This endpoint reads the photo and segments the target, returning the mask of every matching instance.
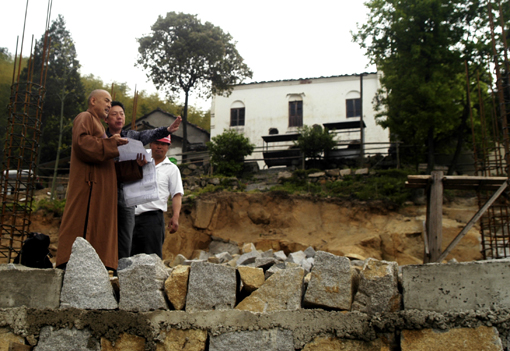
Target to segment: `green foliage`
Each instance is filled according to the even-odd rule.
[[[243,169],[245,156],[251,155],[256,145],[250,143],[250,140],[242,134],[238,133],[234,130],[224,130],[223,133],[212,138],[210,142],[207,143],[211,164],[213,165],[215,173],[227,176],[236,176],[241,173]]]
[[[196,92],[199,96],[208,97],[212,94],[218,94],[229,93],[235,84],[239,83],[245,78],[252,78],[252,73],[237,50],[232,36],[209,22],[203,23],[194,15],[172,12],[168,12],[164,18],[160,16],[151,28],[151,34],[138,39],[139,45],[139,56],[136,63],[147,71],[147,75],[157,87],[165,90],[170,97],[179,92],[184,93],[185,101],[182,116],[185,123],[188,119],[188,100],[190,92]],[[183,123],[183,139],[187,141],[187,125]],[[183,152],[187,151],[187,144],[183,143]]]
[[[318,158],[325,153],[329,151],[334,147],[336,143],[333,139],[333,134],[331,134],[325,129],[318,125],[310,126],[304,126],[299,129],[300,135],[298,139],[295,143],[300,149],[306,157],[314,159]]]
[[[40,210],[40,209],[45,211],[54,213],[56,216],[61,217],[63,214],[66,202],[66,200],[65,199],[61,200],[54,200],[50,201],[50,200],[43,199],[36,203],[36,210]]]

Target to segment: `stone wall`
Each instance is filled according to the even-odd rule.
[[[0,266],[0,350],[227,350],[508,350],[510,330],[510,260],[400,266],[395,263],[371,259],[357,261],[310,248],[286,255],[281,251],[258,252],[252,243],[239,247],[236,243],[216,240],[193,261],[178,255],[168,268],[156,255],[140,255],[120,260],[116,278],[108,274],[92,247],[83,239],[77,238],[65,272],[58,269],[34,269],[12,264]]]

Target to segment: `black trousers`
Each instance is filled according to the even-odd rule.
[[[162,248],[165,236],[165,226],[163,214],[163,211],[158,210],[156,211],[151,211],[135,216],[135,225],[133,235],[133,239],[131,251],[131,256],[141,253],[151,254],[153,253],[157,254],[162,259]]]

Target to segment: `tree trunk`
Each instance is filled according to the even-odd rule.
[[[469,107],[466,105],[464,109],[459,127],[457,131],[457,143],[455,151],[450,165],[448,169],[447,175],[452,175],[455,171],[457,166],[458,160],[461,154],[464,141],[464,134],[465,134],[467,118],[469,113]]]
[[[186,152],[188,151],[187,132],[187,118],[188,106],[189,90],[185,90],[185,101],[182,119],[183,123],[182,124],[183,128],[183,132],[182,157],[182,163],[186,163],[185,162],[187,158]]]

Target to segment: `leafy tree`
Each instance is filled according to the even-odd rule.
[[[209,154],[211,163],[215,168],[215,173],[221,174],[227,176],[236,176],[243,170],[245,157],[251,155],[256,145],[250,143],[250,140],[242,134],[237,133],[234,129],[224,130],[223,133],[214,137],[207,144]]]
[[[485,48],[472,33],[480,33],[479,29],[484,28],[484,8],[475,0],[468,1],[462,0],[391,0],[387,1],[371,0],[364,4],[370,9],[369,21],[360,27],[353,37],[363,48],[367,49],[367,56],[384,74],[381,80],[382,89],[377,96],[378,106],[378,121],[382,126],[390,129],[392,136],[407,145],[414,145],[415,149],[408,154],[419,163],[418,155],[422,155],[426,146],[428,170],[433,170],[435,148],[445,141],[457,140],[461,145],[466,136],[469,107],[467,98],[464,60],[471,64],[483,64],[482,56],[477,53]]]
[[[300,149],[303,153],[305,157],[315,160],[319,159],[323,154],[328,152],[334,147],[336,143],[333,139],[333,134],[328,133],[327,129],[323,129],[320,125],[308,126],[306,125],[299,129],[300,135],[296,143],[296,144]]]
[[[83,110],[83,105],[86,98],[79,71],[80,66],[75,46],[70,33],[66,28],[64,17],[60,15],[52,23],[49,30],[50,46],[47,77],[45,81],[46,94],[45,94],[42,117],[42,134],[40,138],[41,146],[39,156],[41,162],[53,161],[60,150],[62,156],[70,156],[72,137],[71,133],[72,121],[77,114]],[[34,65],[35,69],[33,81],[38,82],[41,74],[39,70],[42,64],[44,40],[44,36],[37,42],[34,49]],[[26,79],[28,70],[24,69],[22,76]]]
[[[164,18],[160,16],[152,27],[152,33],[139,39],[139,57],[136,63],[148,71],[147,75],[158,88],[163,88],[170,95],[180,91],[184,93],[184,107],[182,116],[184,123],[188,118],[188,99],[190,93],[195,92],[200,96],[208,97],[212,94],[228,94],[234,85],[239,83],[245,78],[252,77],[252,72],[244,62],[237,50],[230,34],[226,33],[220,28],[215,26],[209,22],[202,24],[196,15],[170,12]],[[183,139],[187,141],[187,127],[183,122]],[[186,141],[183,145],[183,153],[187,150]]]

